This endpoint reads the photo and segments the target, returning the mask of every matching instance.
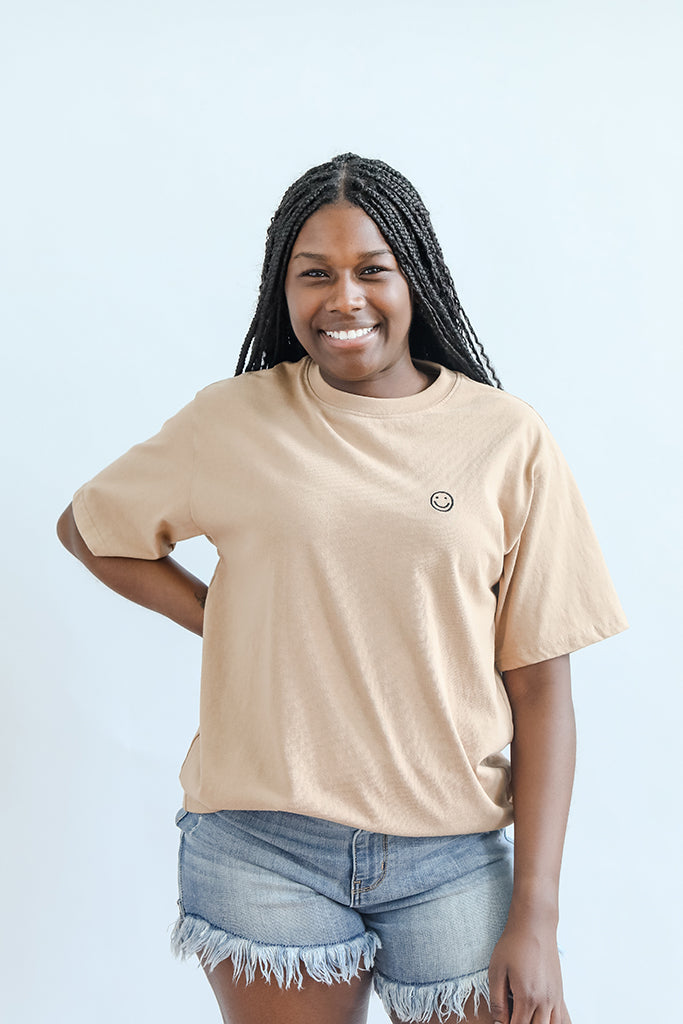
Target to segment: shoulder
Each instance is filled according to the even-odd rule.
[[[214,382],[201,389],[196,395],[193,403],[199,415],[208,415],[218,412],[238,409],[244,414],[250,409],[263,409],[266,404],[272,405],[281,402],[286,402],[294,390],[301,368],[299,362],[282,362],[273,367],[262,370],[245,372],[239,375]]]
[[[472,380],[461,374],[461,378],[458,390],[458,407],[470,417],[476,430],[499,437],[505,437],[534,446],[551,437],[548,426],[537,410],[522,398],[498,388]]]

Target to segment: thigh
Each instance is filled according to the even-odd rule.
[[[235,982],[231,961],[221,961],[213,971],[206,970],[207,976],[217,1000],[225,1024],[322,1024],[365,1024],[372,987],[372,973],[365,972],[347,982],[341,981],[328,984],[304,977],[301,987],[280,988],[277,984],[266,982],[262,976],[257,976],[252,983],[247,984],[243,975]]]

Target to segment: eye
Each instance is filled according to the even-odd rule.
[[[303,272],[298,276],[303,277],[316,277],[319,275],[325,276],[325,272],[321,270],[312,269],[314,270],[308,270]]]
[[[384,267],[380,266],[371,266],[365,268],[364,267],[360,274],[367,274],[373,276],[379,273],[384,272],[388,272],[389,268]]]

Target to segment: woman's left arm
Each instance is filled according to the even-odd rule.
[[[557,658],[505,672],[502,676],[512,709],[514,736],[511,746],[511,774],[515,837],[513,894],[507,924],[493,954],[489,970],[491,1006],[494,1022],[511,1024],[571,1024],[563,998],[561,973],[556,941],[560,867],[575,768],[576,737],[568,654]],[[509,1010],[509,995],[513,1005]]]

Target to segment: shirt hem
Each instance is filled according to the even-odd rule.
[[[88,509],[82,489],[79,489],[72,498],[72,509],[76,525],[80,534],[91,553],[98,557],[105,555],[107,546]]]
[[[578,651],[623,632],[629,628],[628,622],[624,619],[608,626],[602,626],[595,629],[590,636],[584,634],[564,639],[548,645],[532,649],[528,649],[506,659],[496,660],[496,668],[498,672],[504,672],[538,663]]]

